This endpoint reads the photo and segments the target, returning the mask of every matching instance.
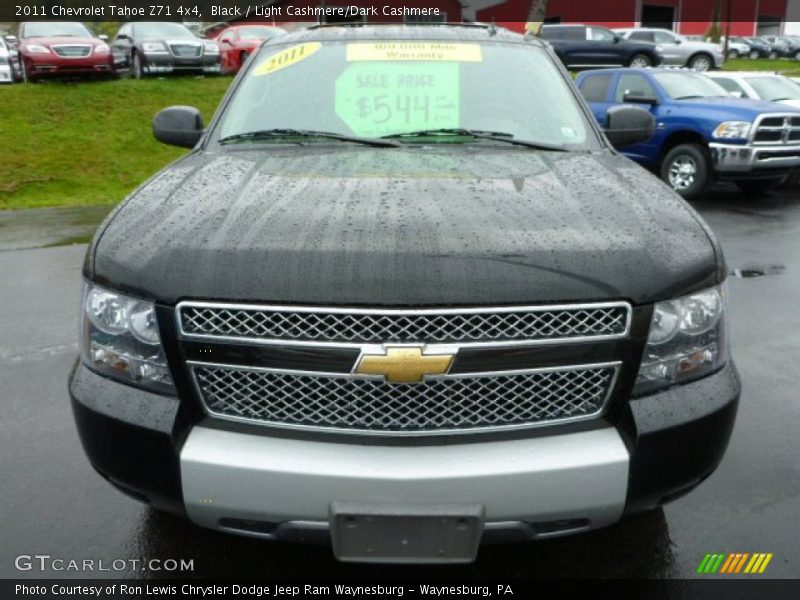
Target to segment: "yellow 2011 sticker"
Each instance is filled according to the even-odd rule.
[[[347,61],[351,62],[364,61],[443,61],[466,62],[482,62],[482,50],[480,44],[435,42],[378,42],[374,43],[352,43],[347,45]]]
[[[264,76],[278,71],[293,65],[308,58],[317,52],[321,47],[321,43],[314,42],[296,45],[275,54],[265,59],[256,69],[254,73],[255,76]]]

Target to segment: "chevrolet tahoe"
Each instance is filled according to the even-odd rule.
[[[136,190],[102,223],[86,253],[81,311],[81,351],[68,385],[82,446],[95,469],[118,489],[156,508],[186,516],[199,526],[257,538],[330,544],[336,557],[344,561],[471,562],[482,543],[545,539],[608,526],[631,514],[654,509],[690,491],[713,472],[722,458],[734,424],[740,389],[726,334],[726,266],[720,246],[705,223],[677,194],[613,147],[641,142],[653,134],[654,118],[639,106],[615,107],[600,128],[551,46],[492,26],[410,25],[406,26],[318,26],[270,40],[248,61],[207,128],[198,110],[183,106],[164,109],[152,122],[157,139],[192,150]]]

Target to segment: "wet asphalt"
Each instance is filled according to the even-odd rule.
[[[691,577],[706,552],[774,552],[768,572],[771,577],[800,577],[800,466],[800,316],[800,189],[750,199],[732,188],[721,188],[695,204],[721,240],[734,276],[729,279],[732,352],[742,376],[743,390],[737,424],[727,453],[717,472],[695,491],[657,512],[632,518],[609,528],[579,536],[519,545],[482,547],[476,564],[457,567],[382,567],[336,564],[327,548],[264,542],[206,531],[176,517],[158,513],[118,493],[92,470],[80,447],[68,403],[66,379],[77,353],[76,328],[83,244],[47,246],[85,239],[104,210],[94,213],[50,211],[0,215],[0,487],[0,578],[122,576],[156,578],[176,575],[160,571],[17,571],[14,558],[20,555],[48,554],[53,558],[103,560],[152,558],[193,560],[194,572],[181,574],[196,577],[263,577],[267,578],[382,575],[398,577],[641,577],[658,578]]]

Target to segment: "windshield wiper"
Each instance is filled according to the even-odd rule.
[[[236,134],[225,137],[219,140],[219,144],[228,144],[243,141],[255,141],[268,139],[298,137],[307,138],[322,138],[362,144],[377,147],[401,147],[400,143],[384,139],[358,137],[339,134],[332,132],[309,130],[280,128],[274,129],[260,130]]]
[[[395,139],[446,136],[471,137],[477,139],[493,140],[510,144],[543,150],[552,151],[567,151],[564,147],[560,145],[516,139],[512,134],[504,132],[485,131],[462,128],[443,128],[439,129],[420,130],[388,135],[380,139]]]
[[[684,100],[691,99],[704,98],[708,96],[698,95],[687,95],[685,96],[681,96],[674,99],[677,100]],[[718,97],[724,97],[722,96],[715,96]]]

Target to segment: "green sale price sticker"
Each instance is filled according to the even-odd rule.
[[[460,85],[459,78],[459,64],[455,62],[432,63],[428,62],[403,63],[363,62],[349,66],[336,81],[335,109],[338,116],[345,121],[355,135],[373,137],[427,129],[454,128],[459,126]]]

